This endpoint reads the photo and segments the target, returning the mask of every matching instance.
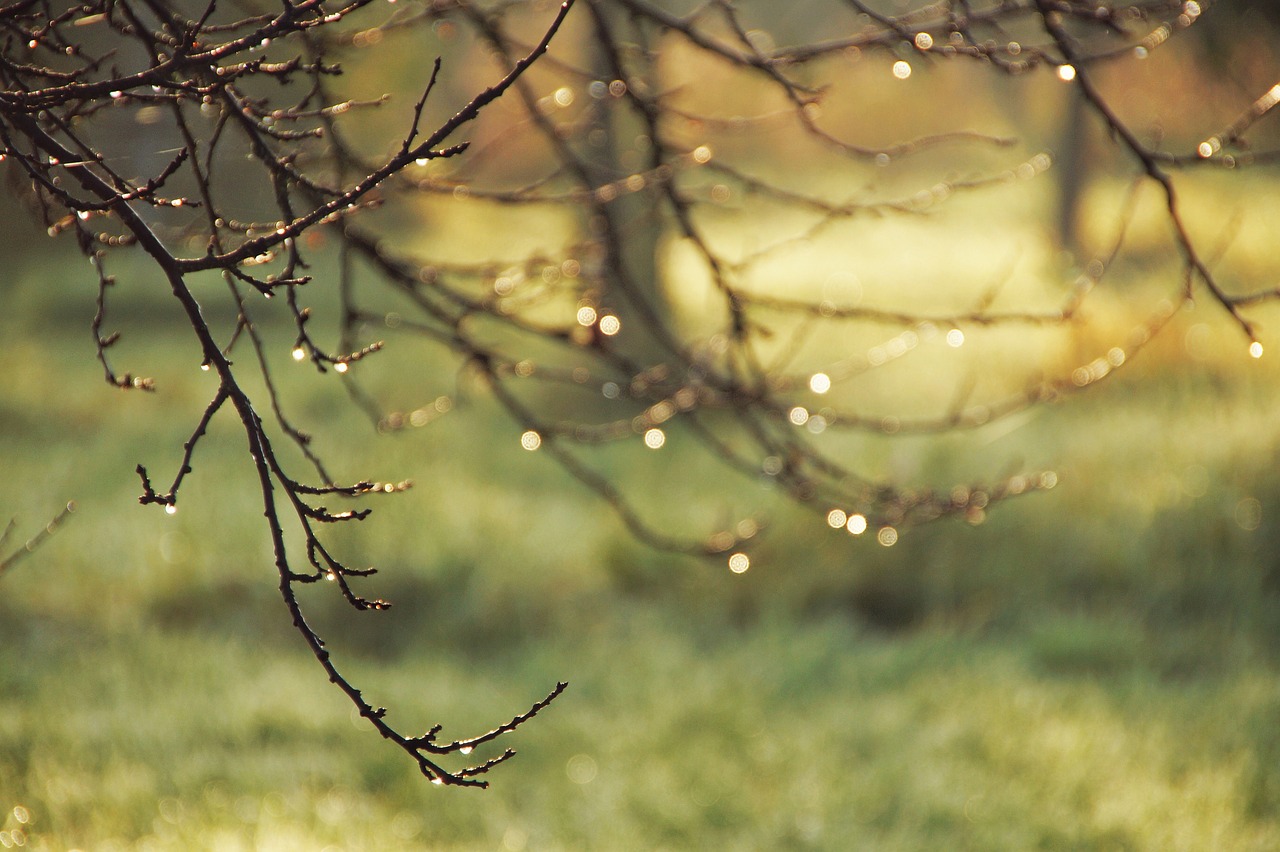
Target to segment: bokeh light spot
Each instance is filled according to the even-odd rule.
[[[750,566],[750,559],[745,553],[737,552],[728,557],[728,568],[734,573],[741,574],[747,571]]]
[[[566,774],[573,783],[583,785],[591,783],[596,777],[598,773],[598,767],[596,762],[589,754],[576,754],[566,762]]]
[[[1262,516],[1262,505],[1256,498],[1248,497],[1239,501],[1235,508],[1235,520],[1240,528],[1247,531],[1255,531],[1261,526]]]

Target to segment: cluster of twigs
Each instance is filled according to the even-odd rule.
[[[491,86],[430,132],[419,126],[423,105],[432,91],[429,82],[398,152],[357,182],[339,185],[326,158],[325,122],[343,105],[323,102],[323,78],[340,70],[317,50],[316,31],[341,27],[368,2],[335,4],[301,0],[257,14],[226,14],[212,1],[193,11],[168,3],[97,2],[59,9],[57,3],[19,2],[0,7],[5,52],[0,60],[0,143],[9,169],[20,169],[51,232],[71,231],[98,271],[99,309],[92,326],[107,380],[120,388],[155,389],[151,379],[116,372],[108,355],[118,336],[101,331],[112,280],[107,268],[111,252],[125,248],[145,251],[183,309],[203,352],[202,367],[218,375],[218,388],[186,443],[182,463],[167,490],[158,491],[141,465],[142,500],[174,510],[197,448],[212,418],[228,406],[242,424],[257,477],[283,598],[294,623],[329,676],[380,734],[409,753],[432,782],[471,785],[513,751],[460,769],[446,769],[442,757],[466,754],[523,724],[563,690],[563,684],[512,720],[481,736],[441,743],[437,727],[418,737],[402,733],[343,676],[299,607],[296,586],[328,580],[359,610],[382,610],[388,603],[356,594],[350,581],[373,570],[352,567],[330,552],[317,532],[320,526],[362,520],[369,510],[331,510],[320,502],[332,497],[355,497],[407,487],[366,481],[336,485],[307,445],[309,439],[281,415],[248,293],[271,299],[281,294],[298,327],[298,347],[319,367],[340,371],[378,349],[375,345],[337,354],[322,349],[307,331],[309,312],[299,300],[299,289],[308,282],[297,238],[312,228],[339,223],[373,201],[372,195],[391,177],[418,160],[454,156],[464,146],[443,144],[517,80],[546,49],[568,10],[567,4],[544,24],[544,35]],[[156,174],[139,179],[113,166],[122,153],[95,131],[113,109],[131,110],[161,124],[175,150]],[[272,430],[263,419],[229,353],[247,340],[268,387],[280,430],[312,460],[321,484],[310,485],[285,470],[273,446]],[[270,219],[242,209],[238,179],[221,180],[223,149],[249,152],[271,189]],[[192,288],[192,278],[210,270],[221,275],[239,316],[228,340],[219,340]],[[286,524],[292,521],[303,532],[304,556],[299,560],[286,547]],[[276,60],[270,47],[281,41],[289,55]],[[185,255],[196,236],[204,251]]]
[[[257,320],[266,311],[285,310],[296,330],[293,358],[341,374],[390,347],[365,335],[374,324],[437,341],[484,381],[518,426],[525,447],[544,451],[612,506],[638,538],[660,548],[701,555],[731,554],[730,567],[744,571],[753,518],[710,534],[668,533],[647,521],[620,484],[586,460],[585,445],[638,438],[654,448],[678,427],[733,471],[769,480],[836,526],[892,544],[899,527],[951,514],[976,520],[999,499],[1053,486],[1052,475],[1032,473],[938,491],[877,481],[822,447],[826,430],[938,431],[979,425],[1083,386],[1125,364],[1142,338],[1066,374],[1035,376],[1019,392],[976,401],[969,385],[924,418],[867,412],[858,403],[859,378],[937,335],[1010,324],[1057,325],[1072,322],[1120,243],[1093,264],[1063,302],[1040,311],[997,311],[987,291],[953,312],[877,307],[816,295],[804,281],[757,281],[768,261],[832,229],[873,217],[917,217],[960,195],[988,190],[1043,173],[1052,159],[1040,153],[987,172],[953,174],[900,196],[822,192],[794,176],[756,173],[750,139],[779,130],[841,161],[875,168],[935,152],[1011,148],[1009,139],[960,129],[875,147],[824,121],[828,81],[862,56],[884,56],[903,77],[913,63],[976,62],[1001,75],[1053,74],[1074,84],[1139,170],[1162,190],[1184,268],[1183,299],[1205,291],[1257,342],[1244,310],[1276,293],[1236,292],[1217,279],[1196,236],[1186,227],[1172,175],[1182,168],[1275,161],[1277,152],[1251,150],[1248,134],[1278,100],[1274,89],[1194,151],[1165,151],[1124,122],[1095,84],[1095,71],[1157,48],[1208,10],[1209,2],[1062,0],[950,0],[886,4],[832,0],[818,37],[779,47],[744,4],[713,0],[694,5],[637,0],[399,2],[292,0],[229,3],[93,0],[73,5],[17,0],[0,5],[0,152],[9,181],[24,192],[53,235],[69,232],[97,271],[98,299],[92,330],[107,381],[123,389],[155,390],[153,380],[114,367],[107,320],[114,254],[142,251],[182,308],[219,387],[192,429],[176,474],[164,488],[139,465],[143,502],[174,510],[207,426],[224,410],[233,410],[246,435],[286,608],[327,675],[381,734],[409,753],[432,782],[470,785],[513,752],[454,770],[441,763],[515,730],[562,692],[564,685],[487,735],[445,743],[402,733],[342,675],[298,606],[297,586],[330,580],[356,610],[382,610],[388,603],[359,595],[352,582],[374,571],[352,567],[325,546],[322,526],[362,520],[370,510],[331,510],[323,501],[404,490],[408,482],[339,484],[282,408]],[[496,61],[490,80],[435,122],[437,101],[461,90],[455,67],[427,64],[407,125],[390,150],[370,156],[343,117],[387,102],[381,94],[340,95],[342,64],[360,63],[408,31],[456,54],[475,44]],[[389,238],[365,212],[396,203],[451,217],[469,203],[530,211],[528,222],[565,221],[558,246],[478,259],[442,249],[433,253]],[[715,230],[730,197],[800,224],[751,251],[729,251]],[[696,256],[709,306],[695,324],[682,317],[660,258],[672,239]],[[672,57],[713,68],[758,103],[756,110],[729,114],[679,80]],[[901,329],[872,359],[864,343],[843,351],[807,351],[813,327],[843,324],[854,340],[869,326]],[[332,351],[312,333],[309,287],[341,293],[340,345]],[[341,260],[333,277],[311,278],[308,236],[333,237]],[[313,469],[309,478],[287,471],[272,442],[282,437],[300,449]],[[464,132],[499,106],[502,126],[471,152]],[[386,412],[355,391],[385,430],[433,419]],[[234,306],[234,326],[219,329],[206,316],[214,299]],[[286,547],[289,526],[301,532],[302,557]],[[248,372],[265,381],[262,399],[247,391]],[[222,284],[198,295],[192,284],[213,276]],[[151,165],[136,150],[143,130]]]
[[[916,66],[977,62],[1003,77],[1051,76],[1076,88],[1144,178],[1160,187],[1184,266],[1175,301],[1205,292],[1232,316],[1259,353],[1255,330],[1241,310],[1276,293],[1231,291],[1214,275],[1204,249],[1186,226],[1171,174],[1211,163],[1230,168],[1275,161],[1276,152],[1253,150],[1246,133],[1274,106],[1274,89],[1195,151],[1166,151],[1124,122],[1094,82],[1094,75],[1146,56],[1195,23],[1211,4],[1178,2],[948,2],[881,4],[847,0],[807,10],[822,37],[779,47],[767,30],[779,15],[766,4],[585,0],[569,47],[555,52],[512,88],[519,105],[471,156],[401,181],[397,189],[445,217],[476,208],[519,210],[531,230],[548,218],[575,222],[559,247],[522,255],[462,259],[448,249],[403,248],[345,222],[347,244],[413,304],[395,327],[442,341],[476,364],[533,446],[547,452],[613,507],[639,538],[659,548],[703,555],[736,552],[760,527],[753,521],[702,537],[678,537],[646,519],[633,501],[579,451],[587,445],[616,441],[665,442],[664,430],[680,428],[733,471],[771,480],[787,495],[826,516],[896,542],[898,528],[948,515],[978,520],[996,500],[1053,485],[1052,473],[1016,474],[986,485],[934,490],[877,481],[812,437],[841,431],[936,432],[983,425],[1087,386],[1122,367],[1175,313],[1162,303],[1139,329],[1058,374],[1030,367],[1021,388],[980,393],[966,380],[929,415],[868,411],[858,381],[875,369],[949,333],[1016,325],[1059,327],[1080,321],[1084,299],[1106,278],[1123,246],[1125,213],[1116,238],[1064,286],[1065,296],[1041,309],[995,309],[998,287],[984,287],[959,309],[885,308],[814,292],[811,268],[787,277],[773,260],[814,250],[817,239],[851,223],[891,217],[924,220],[955,198],[1021,183],[1051,169],[1050,153],[1011,154],[989,171],[957,169],[896,196],[860,189],[813,190],[813,163],[759,173],[788,145],[836,170],[960,156],[974,148],[1012,152],[1016,140],[966,129],[936,132],[878,147],[850,137],[822,117],[835,97],[830,84],[876,57],[903,78]],[[530,3],[447,2],[405,7],[383,25],[349,35],[351,45],[378,45],[428,23],[456,41],[483,45],[505,68],[527,49]],[[674,303],[690,285],[658,260],[675,243],[696,256],[709,321],[690,323]],[[559,344],[561,351],[533,361],[520,350],[499,357],[473,329],[486,323]],[[526,387],[539,380],[610,401],[558,411]],[[723,236],[726,219],[765,231],[768,243],[744,252]],[[381,325],[389,315],[352,297],[345,312],[351,328]],[[817,327],[844,326],[851,346],[806,346]],[[691,84],[685,64],[715,76],[715,86]],[[720,106],[725,93],[737,93],[734,113]],[[381,424],[398,429],[407,419],[397,414]],[[504,157],[521,157],[521,168],[502,167]],[[883,326],[900,328],[885,341]]]

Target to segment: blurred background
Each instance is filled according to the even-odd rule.
[[[824,849],[1272,849],[1280,847],[1280,409],[1275,306],[1255,307],[1262,359],[1216,302],[1188,302],[1125,368],[1065,399],[967,430],[912,436],[877,431],[832,437],[834,453],[875,480],[940,488],[1044,471],[1057,485],[970,517],[907,528],[891,547],[830,528],[822,516],[787,502],[769,479],[728,472],[672,426],[660,451],[632,442],[593,449],[591,458],[656,527],[694,536],[750,516],[768,521],[747,570],[658,552],[631,537],[611,509],[541,454],[521,449],[520,431],[447,352],[407,335],[351,372],[366,394],[416,428],[376,429],[337,378],[291,362],[294,329],[285,315],[259,315],[285,404],[339,479],[415,480],[413,490],[372,500],[372,517],[332,537],[343,552],[380,570],[361,590],[394,602],[386,613],[353,613],[330,588],[305,589],[304,603],[343,669],[402,728],[463,737],[504,722],[565,679],[569,691],[507,742],[521,753],[481,791],[432,787],[401,753],[378,741],[324,677],[283,611],[242,433],[227,416],[214,420],[176,515],[138,505],[137,463],[165,482],[214,387],[184,320],[144,260],[118,255],[106,326],[123,331],[115,366],[157,378],[158,394],[121,393],[103,382],[94,349],[95,277],[69,238],[52,239],[12,192],[0,197],[0,474],[0,521],[16,520],[15,547],[73,500],[77,507],[51,539],[0,577],[0,845],[41,849]],[[878,147],[931,132],[970,130],[1017,140],[880,163],[828,160],[790,128],[692,127],[738,167],[798,187],[893,200],[952,175],[1012,175],[915,217],[869,216],[816,233],[727,180],[707,187],[725,212],[707,228],[722,249],[744,259],[778,235],[805,238],[752,270],[747,287],[793,288],[919,311],[962,309],[999,281],[1001,309],[1053,308],[1124,227],[1127,246],[1069,326],[968,329],[963,352],[938,344],[895,360],[851,389],[859,405],[908,417],[945,412],[956,377],[977,375],[994,396],[1036,373],[1067,374],[1176,303],[1183,281],[1160,195],[1149,187],[1127,208],[1134,168],[1051,69],[1011,78],[972,62],[912,60],[903,76],[895,48],[833,59],[824,114],[839,134]],[[1097,82],[1128,124],[1179,153],[1228,125],[1280,79],[1273,4],[1225,1],[1150,56],[1099,66]],[[443,55],[440,116],[495,78],[493,62],[463,27],[441,20],[428,30],[390,31],[348,58],[342,91],[393,97],[346,130],[371,155],[397,142],[425,74],[423,56]],[[1272,165],[1176,173],[1187,225],[1211,250],[1215,271],[1242,292],[1276,287],[1280,185]],[[415,253],[469,260],[537,253],[573,226],[555,217],[450,196],[379,210],[386,239]],[[537,176],[543,151],[520,135],[521,111],[502,100],[471,132],[476,158],[430,166],[441,181],[510,188]],[[689,112],[761,113],[760,95],[688,56],[665,65]],[[707,326],[707,278],[678,239],[656,238],[668,309],[691,338]],[[827,26],[816,3],[745,5],[744,15],[777,45],[815,41]],[[885,347],[899,330],[869,325],[813,330],[810,357]],[[530,78],[537,91],[583,105],[592,95],[545,66]],[[573,19],[551,55],[585,63],[588,27]],[[338,337],[335,294],[317,287],[314,320]],[[318,281],[339,263],[316,244]],[[1056,167],[1017,171],[1046,152]],[[228,312],[210,283],[208,310]]]

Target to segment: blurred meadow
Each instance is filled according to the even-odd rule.
[[[697,532],[752,514],[768,520],[748,571],[656,552],[633,539],[612,511],[541,454],[520,449],[520,431],[441,349],[385,328],[388,349],[339,378],[292,362],[289,318],[260,312],[283,402],[340,479],[414,480],[411,491],[373,498],[371,518],[331,536],[343,553],[380,570],[359,589],[393,602],[391,611],[354,613],[329,586],[305,589],[303,603],[344,671],[409,731],[443,723],[446,738],[500,725],[566,679],[567,693],[506,741],[520,752],[483,791],[432,787],[400,752],[379,741],[317,666],[283,610],[243,435],[225,411],[199,448],[176,515],[138,505],[137,463],[166,481],[215,386],[175,305],[145,261],[120,269],[106,326],[123,331],[115,365],[156,379],[158,394],[120,393],[102,381],[91,332],[95,277],[70,240],[51,240],[6,196],[0,250],[0,522],[15,518],[20,543],[73,499],[78,507],[51,539],[0,577],[0,846],[36,849],[467,849],[1270,850],[1280,842],[1280,308],[1255,309],[1265,356],[1250,359],[1247,339],[1209,299],[1188,304],[1124,368],[1076,394],[982,426],[938,435],[832,434],[833,452],[873,478],[939,486],[1050,470],[1057,487],[998,504],[980,517],[907,528],[892,548],[850,535],[700,452],[674,422],[660,451],[631,442],[590,452],[658,527]],[[962,309],[997,280],[1001,307],[1028,310],[1058,304],[1081,263],[1056,247],[1054,169],[959,196],[924,218],[858,217],[775,255],[749,284],[768,294],[775,263],[816,287],[853,287],[867,303]],[[971,330],[962,350],[924,344],[859,380],[865,406],[910,414],[944,411],[957,383],[976,371],[991,394],[1021,382],[1028,361],[1060,374],[1107,351],[1182,287],[1157,193],[1140,194],[1123,255],[1071,325]],[[1020,138],[1015,150],[965,150],[954,160],[812,175],[889,198],[937,180],[927,172],[1023,163],[1054,146],[1068,103],[1058,80],[997,81],[979,68],[942,63],[895,81],[884,57],[865,57],[848,121],[881,144],[932,127],[969,126]],[[1280,182],[1272,166],[1243,179],[1214,172],[1178,175],[1189,226],[1221,249],[1214,268],[1249,290],[1276,285]],[[1119,110],[1188,138],[1224,124],[1249,101],[1194,51],[1121,68],[1170,94],[1161,120],[1119,94]],[[385,213],[389,238],[486,254],[497,242],[515,254],[556,243],[562,221],[525,228],[491,205],[441,205]],[[1095,175],[1082,194],[1079,239],[1099,253],[1112,241],[1130,182],[1121,172]],[[704,273],[678,239],[661,245],[673,311],[691,336],[707,325]],[[728,215],[768,209],[735,197],[707,232],[744,255],[808,223]],[[382,434],[342,389],[350,379],[390,410],[440,409],[422,427]],[[350,75],[352,89],[385,91],[422,53],[390,47]],[[814,331],[810,351],[882,345],[897,329],[867,325]],[[400,91],[387,109],[361,121],[362,145],[393,138],[414,97]],[[334,323],[333,259],[318,250],[315,324]],[[446,82],[461,93],[485,80],[459,47],[440,42],[463,70]],[[778,142],[759,173],[812,157]],[[501,136],[502,104],[474,134]],[[208,281],[209,312],[226,312]]]

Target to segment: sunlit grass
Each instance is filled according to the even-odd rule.
[[[271,642],[259,652],[214,630],[203,636],[142,629],[84,652],[74,637],[41,654],[60,671],[6,707],[8,769],[26,767],[6,795],[33,815],[27,830],[34,848],[223,845],[227,848],[419,847],[479,848],[573,846],[620,848],[793,845],[886,848],[1022,848],[1117,844],[1138,848],[1267,848],[1279,838],[1273,816],[1274,770],[1265,765],[1280,693],[1265,672],[1170,680],[1111,661],[1057,666],[1044,638],[1027,651],[933,630],[890,642],[835,619],[735,628],[718,621],[691,628],[674,612],[633,604],[505,655],[477,657],[447,642],[390,666],[357,664],[373,692],[402,706],[429,697],[451,727],[525,696],[516,684],[572,668],[576,685],[571,702],[520,738],[521,758],[495,788],[483,794],[443,794],[414,778],[395,757],[373,747],[296,649]],[[61,708],[56,719],[37,721],[40,706]],[[1226,705],[1237,724],[1219,724]]]

